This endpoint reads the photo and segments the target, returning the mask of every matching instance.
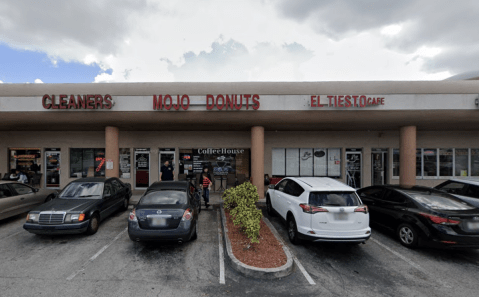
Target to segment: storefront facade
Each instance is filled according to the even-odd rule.
[[[243,174],[262,189],[264,173],[270,176],[327,176],[338,179],[357,188],[374,184],[397,183],[433,186],[450,177],[479,176],[479,128],[478,105],[479,83],[475,81],[444,81],[440,82],[332,82],[310,83],[176,83],[0,85],[0,171],[2,175],[16,168],[42,174],[41,187],[61,188],[74,179],[87,176],[117,176],[140,191],[158,179],[161,165],[167,160],[174,164],[175,174],[193,178],[206,166],[218,179],[228,174]]]

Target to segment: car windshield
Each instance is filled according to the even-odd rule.
[[[162,190],[160,191],[152,191],[145,194],[140,200],[139,204],[144,205],[160,205],[183,204],[187,204],[187,193],[183,190]]]
[[[417,202],[428,208],[436,210],[465,210],[476,209],[473,206],[461,200],[454,197],[438,194],[440,193],[434,193],[430,195],[426,193],[409,192],[405,191],[411,197]]]
[[[103,191],[103,183],[93,182],[75,182],[68,185],[61,193],[59,197],[62,198],[76,198],[74,199],[81,198],[79,199],[86,198],[92,198],[90,199],[101,198]]]
[[[357,206],[361,203],[355,192],[311,192],[309,199],[309,204],[315,206]]]

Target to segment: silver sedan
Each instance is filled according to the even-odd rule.
[[[41,204],[42,204],[56,197],[57,191],[55,190],[34,188],[28,185],[14,181],[0,181],[0,220],[19,214],[26,212]]]

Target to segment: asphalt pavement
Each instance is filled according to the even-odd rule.
[[[31,234],[22,229],[26,214],[0,221],[0,296],[7,296],[246,296],[466,296],[478,296],[479,250],[452,251],[427,249],[410,250],[400,245],[391,234],[373,227],[373,236],[365,245],[322,244],[304,243],[295,247],[289,243],[284,225],[277,217],[269,218],[296,258],[296,266],[293,274],[282,279],[272,280],[261,280],[246,278],[230,268],[226,261],[222,272],[220,253],[218,208],[210,208],[201,212],[197,240],[181,244],[147,244],[131,242],[126,231],[128,212],[120,212],[102,222],[96,235],[40,236]],[[220,282],[224,273],[224,285]]]

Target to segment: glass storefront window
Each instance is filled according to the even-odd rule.
[[[272,175],[276,177],[289,176],[325,176],[337,178],[341,178],[341,148],[336,148],[272,148]]]
[[[72,148],[70,151],[70,177],[78,178],[83,177],[87,177],[89,170],[93,171],[94,176],[105,176],[105,149],[101,148],[94,149],[90,148]]]
[[[399,149],[393,149],[393,176],[399,176],[400,170],[400,160]]]
[[[431,176],[437,176],[437,149],[424,149],[423,152],[423,167],[424,165],[423,171],[423,175],[424,177]]]
[[[416,176],[418,177],[422,177],[422,150],[420,149],[416,149]]]
[[[455,176],[468,176],[468,149],[455,149],[455,167],[454,172],[455,170]]]
[[[449,176],[453,176],[453,149],[439,149],[439,172],[440,176],[449,177]]]
[[[41,152],[40,148],[9,148],[9,155],[10,159],[9,162],[10,171],[17,169],[26,173],[32,172],[35,173],[40,172],[40,168],[41,166],[40,162]]]
[[[471,171],[471,176],[479,176],[479,149],[471,149],[471,161],[470,165]]]

